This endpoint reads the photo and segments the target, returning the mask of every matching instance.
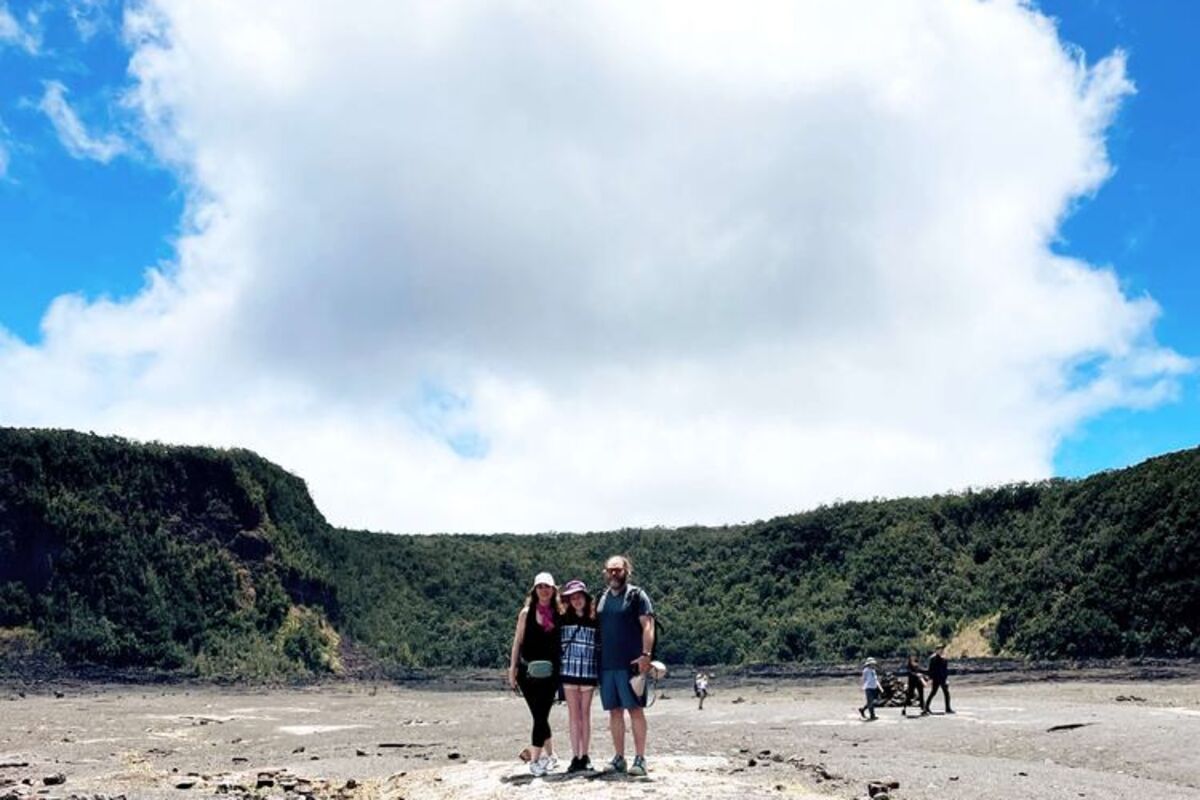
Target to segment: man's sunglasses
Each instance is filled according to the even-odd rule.
[[[608,568],[606,567],[604,571],[608,573],[618,574],[619,573],[624,573],[626,570],[622,567],[618,567]]]

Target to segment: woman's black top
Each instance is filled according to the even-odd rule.
[[[522,660],[527,663],[540,660],[551,661],[555,666],[556,675],[560,661],[560,637],[562,621],[557,609],[553,611],[554,626],[548,633],[537,621],[537,607],[531,605],[526,616],[525,627],[520,653]]]

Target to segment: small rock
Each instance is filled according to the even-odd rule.
[[[297,754],[305,752],[306,748],[305,746],[300,746],[292,750],[292,754]]]
[[[194,788],[197,782],[193,780],[184,780],[186,781],[181,781],[175,784],[176,789],[186,790]]]
[[[458,760],[461,758],[461,754],[457,752],[450,752],[447,757],[450,760]]]
[[[43,777],[42,780],[43,784],[47,786],[56,785],[60,785],[66,782],[66,775],[60,772]]]

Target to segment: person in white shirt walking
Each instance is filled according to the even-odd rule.
[[[868,721],[874,721],[878,718],[875,713],[875,706],[880,694],[880,685],[875,668],[877,661],[873,658],[868,658],[864,664],[864,668],[862,672],[862,688],[864,692],[866,704],[858,709],[860,717]]]

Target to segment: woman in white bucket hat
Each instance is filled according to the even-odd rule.
[[[518,615],[510,656],[509,681],[511,687],[521,692],[529,708],[533,722],[529,751],[529,767],[532,775],[539,777],[552,770],[558,762],[553,752],[549,714],[557,698],[560,675],[560,639],[562,614],[556,585],[550,572],[541,572],[535,577],[533,585]]]
[[[875,706],[880,694],[880,684],[875,670],[876,662],[875,658],[867,658],[863,665],[862,678],[862,688],[865,694],[866,704],[858,709],[860,717],[868,721],[873,721],[877,719],[875,712]]]

